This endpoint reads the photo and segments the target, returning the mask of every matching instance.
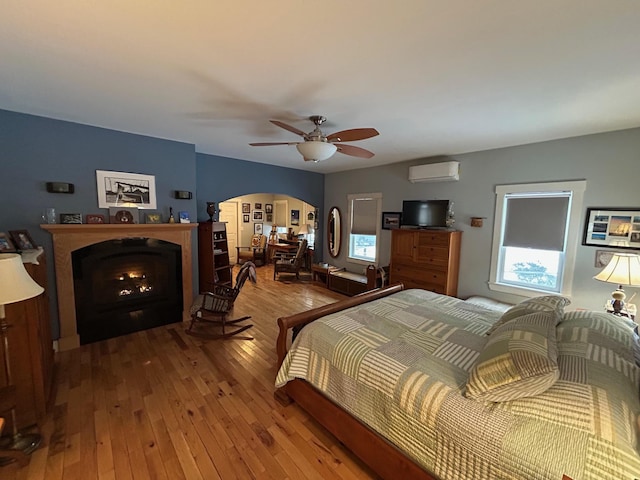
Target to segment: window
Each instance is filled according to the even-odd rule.
[[[492,290],[534,297],[542,292],[570,295],[571,291],[583,194],[586,187],[585,181],[496,186],[496,209],[490,279],[489,285]]]
[[[349,206],[349,211],[348,215],[349,221],[349,250],[348,259],[354,262],[366,264],[373,263],[377,263],[378,255],[378,239],[380,231],[381,213],[381,203],[382,195],[379,193],[371,194],[356,194],[348,196]]]

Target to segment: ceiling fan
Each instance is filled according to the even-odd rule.
[[[362,148],[336,142],[348,142],[362,140],[370,138],[380,134],[375,128],[359,128],[340,131],[329,135],[324,135],[319,126],[327,120],[324,116],[314,115],[308,118],[315,124],[315,128],[311,133],[306,133],[294,127],[277,120],[270,120],[271,123],[291,132],[303,137],[304,141],[300,142],[270,142],[250,143],[251,146],[296,145],[297,150],[303,155],[305,161],[309,161],[318,162],[327,159],[333,155],[336,151],[348,155],[363,158],[370,158],[374,156],[374,153]]]

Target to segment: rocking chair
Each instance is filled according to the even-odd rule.
[[[205,292],[197,296],[191,308],[191,323],[185,332],[190,335],[210,339],[227,338],[242,332],[252,327],[252,324],[239,326],[235,324],[252,317],[246,316],[232,320],[226,319],[233,307],[234,302],[247,278],[256,284],[256,269],[254,263],[249,261],[244,263],[236,277],[236,282],[233,288],[226,285],[214,285],[214,292]],[[204,331],[200,328],[193,328],[200,324],[208,324],[221,325],[221,333],[213,333]],[[225,329],[228,325],[235,326],[230,332]],[[252,339],[252,337],[241,337],[245,339]]]

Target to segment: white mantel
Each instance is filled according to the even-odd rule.
[[[183,320],[189,320],[189,309],[193,299],[191,233],[193,228],[197,227],[197,223],[181,224],[45,224],[40,227],[51,233],[53,240],[54,259],[60,328],[59,348],[62,351],[80,347],[80,342],[77,330],[72,262],[72,252],[81,248],[108,240],[140,237],[160,239],[181,246],[183,306]]]

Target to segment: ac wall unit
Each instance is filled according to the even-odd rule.
[[[413,166],[409,168],[409,181],[413,183],[424,182],[453,181],[459,181],[459,162],[455,161],[446,162]]]

